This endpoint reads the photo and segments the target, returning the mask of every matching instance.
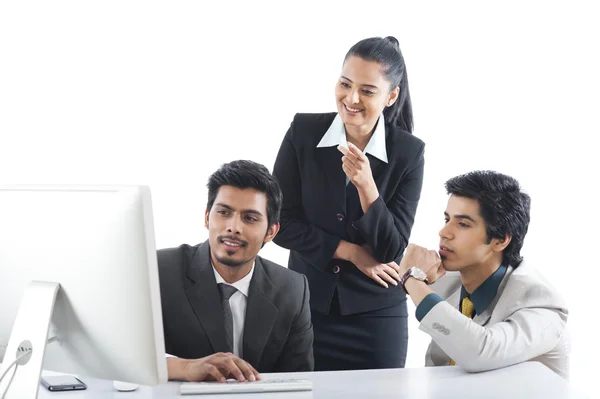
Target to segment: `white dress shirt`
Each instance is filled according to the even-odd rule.
[[[243,336],[248,295],[250,283],[254,272],[254,263],[249,273],[241,279],[231,284],[227,283],[214,267],[211,260],[211,264],[217,284],[222,283],[235,287],[237,290],[229,299],[229,303],[232,311],[233,327],[233,354],[241,359],[243,355],[242,350]],[[206,306],[221,306],[220,302],[217,304],[206,304]],[[169,354],[166,354],[166,357],[175,357]]]
[[[242,349],[243,335],[245,320],[247,301],[250,283],[253,275],[254,267],[254,263],[249,273],[241,279],[231,284],[225,282],[223,278],[213,266],[213,270],[217,284],[221,283],[233,286],[238,290],[229,298],[229,302],[231,309],[233,321],[233,354],[241,358],[243,357]]]
[[[381,114],[374,131],[364,151],[365,154],[368,153],[382,161],[388,163],[386,144],[385,119],[383,114]],[[342,120],[338,113],[327,131],[318,144],[316,148],[336,146],[340,145],[348,149],[348,143],[345,128]]]

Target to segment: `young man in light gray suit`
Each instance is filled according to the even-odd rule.
[[[167,358],[169,379],[194,381],[215,380],[223,382],[229,377],[242,381],[254,381],[260,378],[259,372],[279,372],[310,371],[314,370],[313,347],[313,332],[309,303],[309,291],[306,277],[258,256],[258,251],[278,233],[282,194],[278,184],[265,166],[249,161],[235,161],[224,165],[210,176],[208,184],[208,202],[205,214],[205,225],[209,232],[209,240],[194,246],[187,245],[158,251],[158,259],[166,353],[175,356]]]
[[[417,307],[416,316],[420,323],[420,328],[433,338],[426,353],[426,366],[458,365],[469,372],[485,371],[532,360],[541,362],[561,376],[568,378],[570,345],[566,329],[568,311],[565,303],[559,294],[520,254],[530,219],[530,197],[522,192],[517,181],[511,177],[490,171],[477,171],[453,178],[446,182],[446,190],[450,196],[445,213],[445,224],[440,233],[439,252],[410,244],[401,262],[402,284]],[[441,279],[432,287],[428,287],[447,272],[454,272]]]

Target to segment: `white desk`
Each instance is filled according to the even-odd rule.
[[[152,388],[144,386],[133,392],[116,392],[112,386],[112,381],[97,380],[90,378],[81,378],[88,386],[88,390],[79,392],[49,392],[40,385],[39,398],[50,399],[80,399],[103,398],[126,399],[154,398],[158,399],[181,398],[242,399],[283,398],[287,399],[356,398],[364,399],[377,398],[515,398],[542,398],[546,399],[559,398],[585,398],[570,386],[568,382],[537,362],[531,362],[489,372],[474,374],[469,374],[456,367],[442,367],[331,372],[271,374],[262,374],[263,378],[299,378],[313,380],[313,392],[255,394],[179,396],[179,383],[171,382],[164,385]]]

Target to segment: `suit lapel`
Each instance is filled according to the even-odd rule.
[[[478,325],[482,326],[486,325],[489,320],[491,316],[491,306],[488,306],[484,311],[483,313],[474,316],[473,319]]]
[[[489,321],[496,306],[508,281],[509,277],[514,269],[510,265],[499,285],[497,290],[496,295],[482,314],[474,316],[474,320],[480,325],[486,325]]]
[[[366,154],[367,158],[369,159],[369,163],[372,173],[374,180],[377,184],[379,176],[385,171],[386,167],[388,164],[369,154]],[[389,155],[388,157],[388,163],[389,161]]]
[[[254,273],[250,284],[247,304],[243,338],[243,359],[258,368],[265,347],[276,319],[278,313],[278,309],[273,303],[273,296],[274,284],[268,277],[265,272],[260,258],[256,257]]]
[[[447,302],[458,310],[460,311],[460,305],[459,307],[460,298],[461,288],[460,288],[456,291],[446,299]]]
[[[390,155],[395,152],[390,150],[392,146],[393,140],[387,138],[392,134],[394,134],[393,129],[386,125],[385,132],[385,143],[388,163],[385,162],[375,157],[370,154],[365,154],[369,160],[370,166],[374,180],[377,183],[380,183],[378,179],[383,173],[387,168],[390,162],[392,162]],[[384,122],[381,119],[378,123]],[[380,184],[378,184],[379,188]]]
[[[224,323],[224,317],[221,305],[221,300],[214,274],[210,261],[210,250],[208,240],[198,248],[191,262],[187,275],[195,283],[186,290],[186,294],[195,313],[210,342],[214,352],[225,352],[229,351],[226,337]]]

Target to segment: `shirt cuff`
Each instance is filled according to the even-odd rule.
[[[443,298],[435,293],[431,293],[426,296],[419,304],[416,309],[415,315],[418,321],[420,322],[434,306],[440,302],[443,302]]]
[[[166,358],[175,358],[177,357],[167,353],[165,354]]]

